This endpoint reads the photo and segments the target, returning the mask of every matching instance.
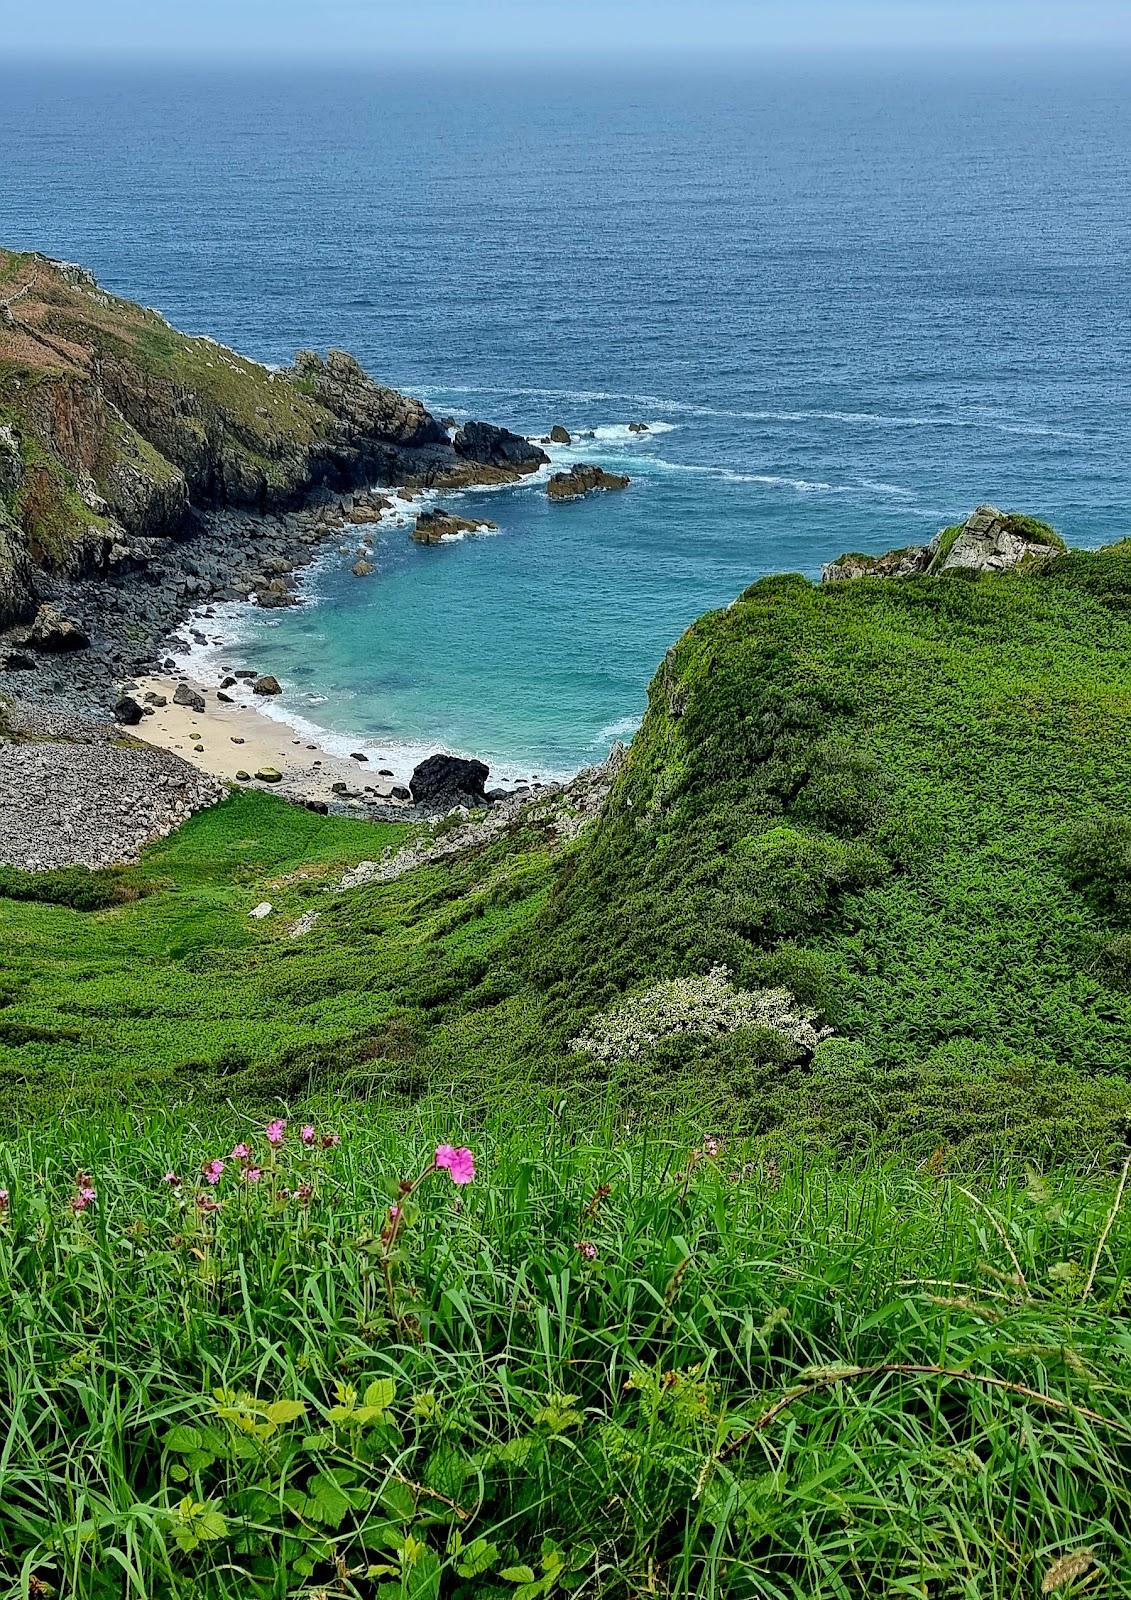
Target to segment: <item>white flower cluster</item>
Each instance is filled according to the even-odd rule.
[[[816,1026],[816,1013],[803,1007],[786,988],[745,991],[735,988],[726,967],[718,964],[705,975],[666,981],[630,998],[609,1011],[591,1019],[588,1030],[570,1042],[570,1049],[609,1062],[641,1058],[665,1038],[683,1034],[720,1036],[745,1028],[759,1028],[779,1033],[808,1055],[833,1030]]]

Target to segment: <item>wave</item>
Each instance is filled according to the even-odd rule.
[[[622,391],[554,389],[546,386],[462,385],[431,385],[423,392],[549,399],[580,404],[622,402],[668,414],[760,422],[802,423],[815,421],[890,429],[905,428],[984,428],[1009,434],[1061,438],[1085,443],[1090,436],[1036,419],[1004,420],[977,407],[968,412],[942,415],[891,414],[860,410],[822,409],[779,409],[769,408],[745,410],[716,407],[649,394]]]
[[[607,749],[614,741],[630,739],[640,727],[642,719],[642,713],[620,718],[602,727],[586,747],[591,750]]]

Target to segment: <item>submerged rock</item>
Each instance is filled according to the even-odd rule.
[[[611,473],[595,465],[578,463],[565,472],[554,474],[547,485],[547,495],[552,500],[563,500],[577,498],[593,492],[625,489],[631,481],[627,475]]]

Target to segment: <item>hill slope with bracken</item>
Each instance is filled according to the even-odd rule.
[[[265,797],[240,796],[197,820],[114,880],[117,905],[80,913],[16,876],[0,888],[0,932],[9,987],[0,1019],[0,1069],[12,1102],[49,1101],[78,1084],[129,1094],[300,1093],[319,1082],[399,1099],[455,1095],[471,1110],[528,1088],[615,1098],[631,1112],[687,1106],[758,1133],[799,1133],[844,1147],[879,1141],[928,1153],[938,1144],[976,1152],[1004,1139],[1030,1150],[1111,1148],[1131,1107],[1131,957],[1125,932],[1131,883],[1131,557],[1118,548],[1057,554],[1004,573],[954,572],[816,586],[795,575],[766,580],[689,629],[655,675],[648,712],[599,819],[577,833],[567,793],[471,836],[468,847],[384,873],[346,871],[381,848],[367,827],[294,813]],[[262,899],[274,910],[257,924],[247,914]]]

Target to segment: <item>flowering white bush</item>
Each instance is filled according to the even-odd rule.
[[[816,1026],[816,1013],[803,1007],[787,988],[746,991],[735,988],[726,967],[719,964],[705,975],[666,981],[630,998],[609,1011],[591,1019],[587,1031],[571,1041],[569,1048],[607,1062],[641,1058],[664,1039],[681,1034],[721,1036],[743,1028],[766,1029],[780,1034],[807,1054],[833,1030]]]

